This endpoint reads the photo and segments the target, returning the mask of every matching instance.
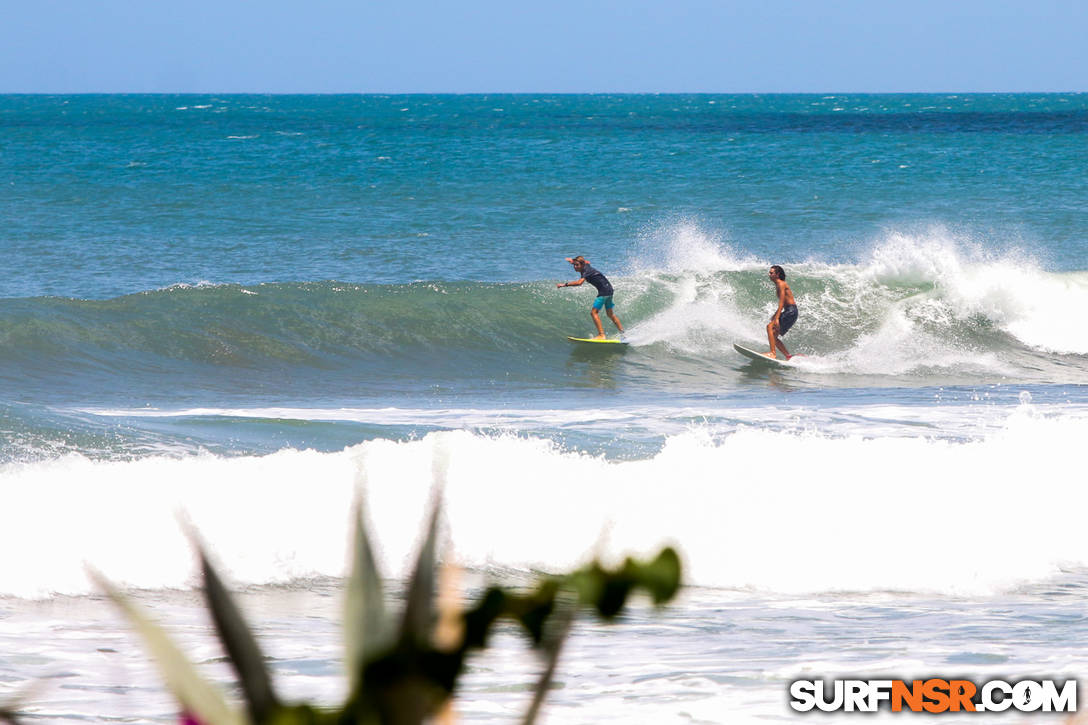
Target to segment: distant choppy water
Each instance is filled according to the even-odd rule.
[[[1078,534],[1085,499],[1080,451],[1088,429],[1088,242],[1088,95],[630,96],[1,96],[0,121],[0,547],[25,554],[0,566],[0,596],[43,598],[88,592],[84,559],[128,584],[153,590],[187,585],[192,563],[174,513],[187,511],[238,583],[293,587],[342,573],[347,508],[357,484],[365,480],[387,568],[397,572],[410,553],[437,451],[448,458],[447,519],[452,550],[470,569],[571,567],[608,532],[608,549],[623,551],[676,542],[701,593],[678,606],[679,628],[718,632],[722,612],[772,600],[767,628],[783,627],[797,644],[752,664],[726,720],[769,713],[784,678],[811,658],[828,670],[888,669],[879,657],[835,659],[833,636],[793,623],[820,620],[835,602],[878,622],[917,656],[891,665],[929,676],[944,666],[1010,662],[1028,673],[1042,650],[1054,652],[1045,673],[1086,661],[1084,637],[1066,613],[1079,607],[1088,546]],[[738,684],[664,625],[604,634],[631,655],[660,637],[671,667],[649,676],[663,718],[696,669],[723,688]],[[591,332],[588,289],[555,289],[575,275],[562,258],[582,253],[611,278],[630,346],[621,353],[571,347],[564,336]],[[805,356],[794,370],[770,372],[750,367],[730,348],[734,340],[759,345],[775,304],[765,269],[783,264],[802,313],[786,344]],[[916,642],[915,621],[936,607],[989,634],[941,642],[940,626]],[[34,605],[8,598],[11,642],[48,623]],[[1010,626],[1019,633],[993,661],[984,639]],[[1029,623],[1056,607],[1045,641],[1032,639]],[[0,656],[0,674],[18,682],[25,658]],[[265,525],[239,528],[237,514],[255,503]],[[710,722],[721,703],[712,697],[690,715]],[[618,706],[592,718],[631,721]],[[803,550],[838,564],[815,567]]]
[[[760,261],[855,263],[890,233],[947,225],[989,250],[1025,248],[1047,269],[1085,270],[1084,203],[1088,190],[1083,168],[1088,96],[1078,95],[737,96],[8,96],[0,98],[2,150],[0,209],[9,274],[0,282],[0,295],[24,297],[47,295],[105,298],[178,284],[337,280],[390,284],[418,281],[533,281],[556,276],[563,256],[580,249],[614,275],[632,272],[642,263],[676,264],[668,244],[683,219],[710,239]]]

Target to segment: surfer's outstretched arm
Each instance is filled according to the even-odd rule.
[[[585,282],[585,278],[580,278],[574,281],[562,283],[557,283],[557,288],[573,286],[579,286]]]

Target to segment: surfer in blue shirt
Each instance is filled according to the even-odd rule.
[[[565,258],[581,276],[576,280],[564,283],[557,283],[557,287],[581,286],[584,282],[588,282],[597,289],[597,296],[591,308],[591,315],[598,333],[595,339],[606,339],[600,318],[599,312],[603,307],[611,320],[616,326],[620,333],[624,333],[624,329],[619,319],[613,311],[614,306],[613,299],[614,290],[607,278],[600,272],[591,266],[583,256],[579,255],[573,258]]]
[[[780,338],[793,326],[797,319],[798,312],[793,294],[789,286],[786,282],[786,275],[782,267],[774,264],[769,271],[769,277],[775,283],[778,300],[778,307],[767,327],[770,350],[766,355],[772,358],[776,358],[776,347],[781,350],[788,361],[792,357]]]

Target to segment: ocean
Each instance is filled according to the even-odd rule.
[[[23,708],[34,721],[174,722],[177,714],[138,643],[86,577],[87,564],[137,593],[214,677],[230,681],[194,588],[196,569],[179,517],[192,521],[242,598],[285,694],[330,703],[345,693],[338,626],[352,499],[361,487],[382,567],[395,580],[407,572],[434,482],[432,460],[447,457],[443,556],[465,569],[474,587],[674,545],[684,558],[686,589],[662,611],[642,602],[613,625],[582,618],[563,656],[544,723],[730,723],[792,721],[787,683],[800,677],[1074,678],[1088,670],[1088,486],[1080,450],[1088,430],[1088,94],[910,95],[432,95],[379,96],[135,95],[0,96],[0,649],[0,702],[29,688]],[[538,663],[512,629],[473,663],[457,700],[464,722],[509,723],[524,711]],[[581,254],[611,279],[627,347],[575,346],[566,337],[593,334],[590,287],[555,288],[578,277],[563,258]],[[767,268],[783,265],[801,314],[784,340],[798,364],[782,370],[752,366],[731,344],[767,348],[765,326],[777,306]]]

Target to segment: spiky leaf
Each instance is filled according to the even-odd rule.
[[[258,643],[230,594],[207,557],[203,549],[198,547],[204,582],[205,595],[219,637],[237,674],[252,720],[258,723],[267,722],[280,705]]]
[[[167,687],[183,709],[195,715],[204,725],[245,725],[245,720],[241,714],[231,709],[219,691],[200,676],[196,669],[163,629],[153,622],[142,610],[119,591],[101,573],[91,570],[89,574],[96,584],[119,608],[143,640],[153,660],[158,667]]]
[[[357,502],[354,509],[354,538],[352,570],[347,585],[344,627],[346,662],[352,692],[357,692],[361,686],[366,663],[392,644],[393,633],[387,623],[381,578],[375,561],[362,514],[361,502]]]
[[[440,507],[439,495],[436,494],[424,540],[421,546],[414,571],[409,584],[401,631],[401,637],[419,643],[426,642],[430,636],[430,630],[434,615],[434,602],[436,563],[436,551],[437,530]]]

